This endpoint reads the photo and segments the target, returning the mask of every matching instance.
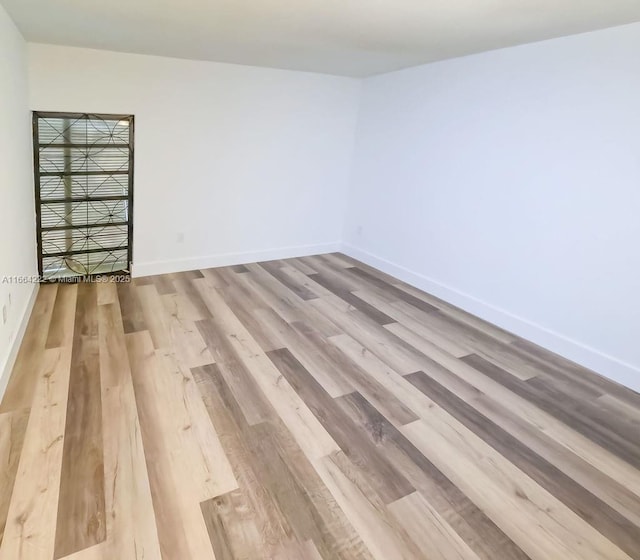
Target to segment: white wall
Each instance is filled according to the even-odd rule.
[[[207,62],[202,62],[34,44],[29,45],[30,105],[34,110],[116,113],[132,113],[136,116],[134,210],[134,273],[140,275],[335,250],[341,240],[352,157],[360,82],[349,78]]]
[[[347,252],[625,384],[640,389],[640,297],[640,131],[640,24],[441,62],[372,78],[364,81],[348,213],[346,201],[361,83],[351,79],[267,69],[30,44],[31,109],[136,114],[135,241],[135,272],[143,274],[331,250],[344,236]]]
[[[366,79],[359,120],[353,183],[345,235],[347,252],[640,391],[640,23],[602,31],[456,59]]]
[[[22,37],[2,7],[0,5],[0,395],[3,393],[32,302],[37,284],[12,283],[12,276],[30,276],[37,275],[34,200],[31,141],[31,128],[27,94],[26,45]],[[2,309],[6,305],[7,322],[3,324]]]

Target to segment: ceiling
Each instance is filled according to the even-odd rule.
[[[208,60],[361,77],[457,56],[640,21],[640,0],[0,0],[28,41],[202,60]]]

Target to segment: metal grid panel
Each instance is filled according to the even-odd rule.
[[[42,279],[50,281],[71,276],[88,276],[129,270],[132,258],[133,150],[134,118],[130,115],[108,115],[34,112],[33,121],[39,268]]]
[[[64,199],[67,193],[71,194],[71,198],[80,198],[93,197],[98,194],[103,197],[108,196],[127,196],[128,190],[129,179],[128,175],[115,175],[106,174],[100,175],[71,176],[69,179],[62,176],[41,176],[40,181],[40,196],[43,201]]]

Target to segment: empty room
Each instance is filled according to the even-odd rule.
[[[347,0],[204,0],[174,1],[0,0],[0,560],[640,560],[640,2],[636,0]]]

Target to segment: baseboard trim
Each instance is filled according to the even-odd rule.
[[[444,284],[349,244],[342,244],[343,253],[399,279],[417,288],[434,295],[462,309],[534,343],[596,372],[618,383],[634,390],[640,393],[640,367],[632,365],[547,328]]]
[[[159,261],[143,263],[134,263],[132,273],[133,277],[147,276],[160,274],[226,266],[271,260],[306,256],[340,251],[342,246],[340,242],[279,248],[259,251],[232,253],[198,257],[167,261]]]
[[[39,284],[35,283],[24,308],[22,314],[16,333],[7,356],[4,363],[0,369],[0,401],[3,397],[18,354],[19,349],[22,343],[26,330],[36,299],[39,288]]]

